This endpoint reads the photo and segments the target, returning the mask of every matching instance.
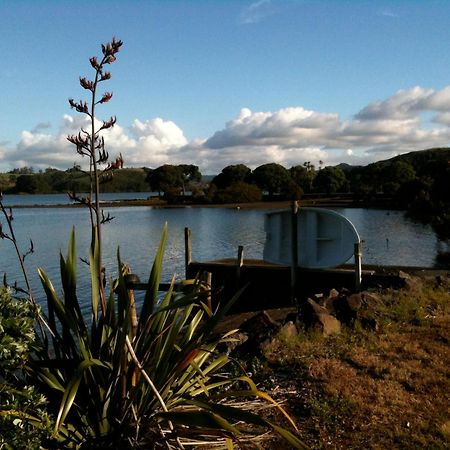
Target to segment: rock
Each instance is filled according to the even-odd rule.
[[[329,314],[317,314],[317,321],[313,327],[320,330],[323,336],[328,336],[334,334],[340,333],[341,329],[341,323],[333,316]]]
[[[301,313],[300,317],[307,328],[314,328],[319,329],[324,336],[327,336],[331,334],[340,332],[341,326],[340,322],[335,317],[330,314],[327,309],[319,305],[311,299],[306,299],[308,300],[301,305]]]
[[[340,295],[333,303],[336,312],[336,316],[342,323],[349,324],[353,323],[358,317],[358,312],[361,308],[362,304],[362,297],[360,293],[356,293],[348,295]]]
[[[309,298],[304,302],[300,303],[300,318],[307,326],[315,321],[318,314],[328,314],[328,310],[313,300]]]
[[[238,354],[241,354],[257,356],[261,354],[261,349],[266,346],[270,339],[281,327],[280,323],[272,319],[266,311],[262,311],[249,319],[242,324],[240,328],[240,333],[244,334],[246,338],[241,340],[241,343],[234,347],[233,351]]]
[[[421,280],[415,277],[413,278],[409,278],[404,280],[404,289],[408,290],[409,291],[413,291],[419,289],[422,285]]]
[[[290,339],[298,336],[298,331],[296,326],[294,322],[290,321],[284,324],[279,330],[277,334],[279,336],[285,339]]]
[[[240,330],[250,336],[267,335],[268,332],[278,329],[281,325],[280,323],[272,319],[270,315],[266,311],[262,311],[255,315],[246,321],[241,325]]]
[[[334,288],[330,290],[328,297],[330,299],[338,298],[339,296],[339,291],[335,290],[337,289],[334,289]]]
[[[267,339],[260,344],[259,348],[264,355],[266,349],[271,348],[274,343],[279,340],[289,341],[289,340],[298,337],[298,331],[296,326],[294,322],[289,321],[284,324],[272,338]]]
[[[399,271],[398,276],[402,283],[402,287],[407,290],[409,291],[413,291],[418,289],[422,286],[422,282],[419,278],[402,271]]]
[[[377,294],[373,292],[365,291],[362,294],[362,305],[363,309],[371,309],[376,308],[382,305],[382,301],[380,295]]]

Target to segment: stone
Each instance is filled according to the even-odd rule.
[[[298,331],[296,326],[294,322],[290,321],[288,321],[280,328],[277,334],[279,336],[286,339],[290,339],[294,338],[298,336]]]
[[[338,298],[339,296],[339,291],[335,290],[337,289],[334,289],[334,288],[330,290],[328,297],[329,299]]]
[[[314,327],[319,328],[323,336],[327,336],[340,333],[341,329],[341,323],[333,316],[329,314],[317,314],[317,321]]]
[[[262,311],[249,319],[242,324],[240,328],[240,333],[244,334],[246,338],[243,338],[240,343],[233,350],[233,354],[250,355],[257,356],[261,354],[261,349],[270,342],[271,338],[281,327],[280,323],[272,319],[270,315],[265,311]]]
[[[362,295],[359,293],[355,293],[348,296],[346,298],[346,302],[349,309],[356,312],[361,308],[362,304]]]
[[[362,304],[362,297],[360,293],[353,293],[355,294],[343,295],[341,294],[333,303],[336,313],[337,319],[343,323],[348,324],[352,324],[358,317],[358,312],[361,308]]]
[[[324,336],[328,336],[334,333],[339,333],[341,329],[341,325],[339,321],[327,311],[327,309],[319,305],[311,299],[306,299],[308,300],[301,305],[301,318],[307,328],[312,328],[319,329]]]

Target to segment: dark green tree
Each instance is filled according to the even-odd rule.
[[[183,185],[184,181],[183,174],[181,167],[173,165],[166,164],[155,169],[149,172],[145,180],[149,183],[151,191],[157,191],[161,197],[161,192],[167,192],[172,191],[175,189],[179,189],[181,192]]]
[[[186,188],[190,183],[199,182],[201,181],[202,176],[198,166],[190,164],[189,165],[183,164],[182,164],[177,167],[180,167],[182,174],[182,178],[183,182],[182,185],[183,197],[185,194]]]
[[[39,185],[38,180],[36,176],[31,174],[29,175],[20,175],[17,177],[15,190],[19,193],[25,193],[34,194],[38,192]]]
[[[383,186],[383,190],[386,194],[393,195],[398,191],[402,184],[412,181],[416,178],[416,173],[413,166],[409,162],[398,160],[391,163],[386,164],[382,170]]]
[[[303,190],[303,192],[311,192],[312,182],[315,176],[315,171],[309,169],[303,165],[297,165],[290,168],[289,171],[293,182]]]
[[[346,190],[347,186],[347,180],[345,174],[341,168],[337,167],[333,167],[329,166],[331,167],[326,167],[319,171],[316,176],[314,182],[315,189],[319,192],[325,192],[329,194],[335,193],[341,191]]]
[[[283,192],[291,183],[291,177],[289,171],[282,165],[275,163],[269,163],[257,167],[253,172],[253,179],[257,186],[264,191],[268,192],[269,196]]]
[[[220,189],[223,189],[230,186],[235,183],[242,182],[249,183],[251,176],[251,169],[243,164],[239,164],[235,165],[230,165],[225,167],[220,174],[215,177],[211,182]]]
[[[262,192],[256,185],[238,181],[223,189],[217,190],[214,194],[213,201],[220,203],[243,203],[256,202],[261,201],[262,196]]]

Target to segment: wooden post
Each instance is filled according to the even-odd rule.
[[[208,291],[208,295],[206,299],[206,302],[209,308],[212,310],[212,297],[211,293],[212,289],[212,273],[208,271],[207,271],[203,273],[201,277],[201,281],[205,283],[207,285]]]
[[[131,274],[129,266],[124,266],[124,276],[125,282],[130,300],[130,308],[131,328],[131,332],[133,339],[136,335],[138,324],[137,311],[135,299],[134,288],[135,285],[140,283],[139,277],[135,274]]]
[[[354,244],[354,250],[355,272],[355,291],[358,292],[361,290],[362,274],[362,242],[358,242]]]
[[[291,207],[291,302],[295,303],[296,298],[297,286],[298,252],[298,236],[297,232],[298,222],[298,210],[299,206],[298,201],[293,201]]]
[[[236,277],[237,281],[236,281],[238,288],[240,285],[241,271],[242,265],[243,267],[244,248],[244,247],[240,245],[238,248],[237,264]]]
[[[185,242],[185,278],[188,279],[189,277],[189,266],[192,261],[192,234],[190,229],[186,227],[184,230]]]

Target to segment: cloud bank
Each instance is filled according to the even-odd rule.
[[[386,99],[372,102],[354,114],[352,118],[344,120],[337,113],[308,110],[300,106],[288,107],[272,112],[253,111],[243,107],[238,115],[209,137],[188,141],[183,132],[173,121],[155,118],[145,120],[135,119],[128,128],[118,124],[104,134],[107,149],[112,157],[122,152],[127,166],[142,167],[157,167],[163,164],[192,163],[198,165],[203,173],[218,174],[226,165],[242,163],[252,168],[268,162],[276,162],[288,167],[310,161],[316,165],[320,159],[326,165],[334,165],[343,162],[351,164],[365,164],[407,152],[448,145],[450,141],[450,85],[438,91],[418,86],[407,90],[401,90]],[[86,126],[86,117],[64,115],[57,131],[50,134],[49,124],[43,122],[32,129],[23,131],[17,145],[13,148],[0,144],[0,163],[4,171],[25,165],[37,168],[54,167],[64,169],[80,163],[80,158],[67,140],[67,135],[78,133],[81,127]]]

